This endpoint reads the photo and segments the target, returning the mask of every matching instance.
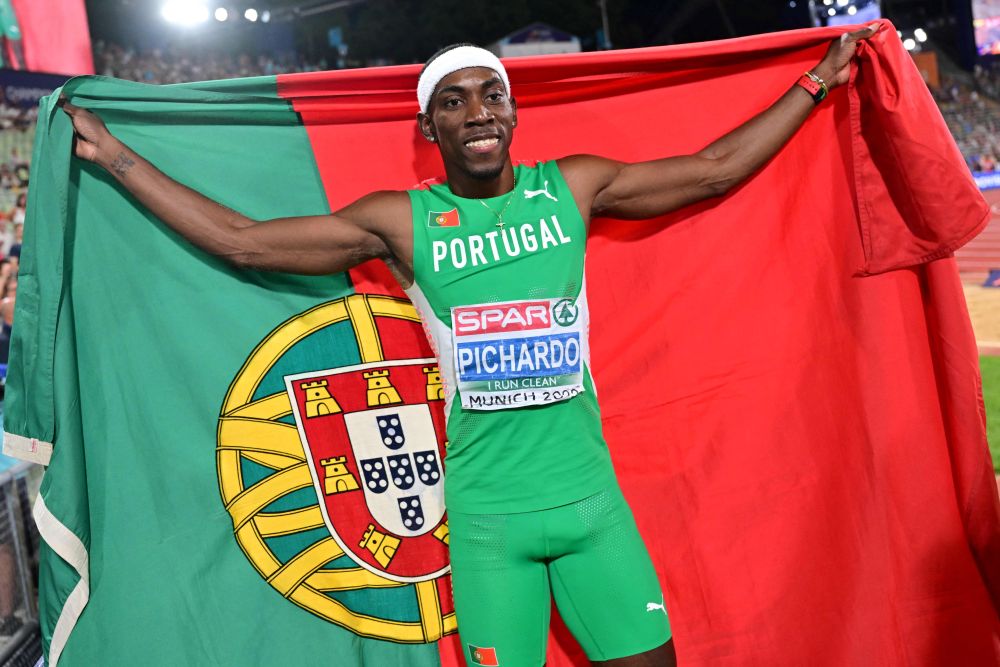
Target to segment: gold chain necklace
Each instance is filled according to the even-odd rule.
[[[478,201],[497,218],[497,222],[495,226],[502,230],[504,229],[505,224],[503,221],[503,217],[513,198],[516,188],[516,177],[515,175],[513,186],[506,202],[500,212],[498,213],[488,205],[481,199]]]

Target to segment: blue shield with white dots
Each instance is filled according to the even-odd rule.
[[[399,454],[388,457],[388,461],[390,477],[396,487],[402,490],[408,490],[412,488],[416,479],[415,477],[411,459],[409,454]]]
[[[379,458],[360,460],[360,467],[366,489],[372,493],[382,493],[386,491],[388,487],[388,477],[383,459]]]
[[[399,450],[405,443],[405,438],[402,421],[398,413],[383,414],[375,417],[379,431],[380,437],[384,445],[391,450]]]
[[[397,499],[400,514],[400,518],[404,526],[408,531],[417,532],[424,528],[425,519],[421,502],[420,496],[410,496]]]
[[[441,472],[436,450],[426,450],[417,452],[413,455],[418,478],[422,482],[429,487],[437,484],[441,478]]]

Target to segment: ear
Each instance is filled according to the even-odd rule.
[[[511,105],[513,114],[512,117],[512,126],[515,127],[517,126],[517,104],[515,98],[511,97],[510,100]]]
[[[431,142],[436,142],[436,134],[429,115],[418,111],[417,118],[418,128],[425,139]]]

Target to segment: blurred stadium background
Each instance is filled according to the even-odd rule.
[[[92,73],[154,84],[421,62],[444,45],[465,40],[483,44],[502,56],[625,48],[719,39],[777,30],[862,23],[882,16],[891,19],[934,95],[972,173],[992,206],[993,216],[985,231],[957,254],[980,350],[995,467],[1000,467],[1000,259],[1000,0],[780,0],[766,3],[719,0],[514,0],[503,2],[467,0],[0,0],[0,326],[0,374],[5,372],[17,285],[17,270],[38,100],[71,76]],[[0,666],[31,666],[41,659],[36,603],[38,537],[30,517],[30,504],[41,474],[35,467],[0,456]]]

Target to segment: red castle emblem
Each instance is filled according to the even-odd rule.
[[[443,492],[445,430],[441,378],[434,358],[400,361],[386,361],[289,376],[284,378],[322,512],[329,530],[347,555],[363,568],[395,581],[412,582],[433,579],[449,571],[448,535]]]

